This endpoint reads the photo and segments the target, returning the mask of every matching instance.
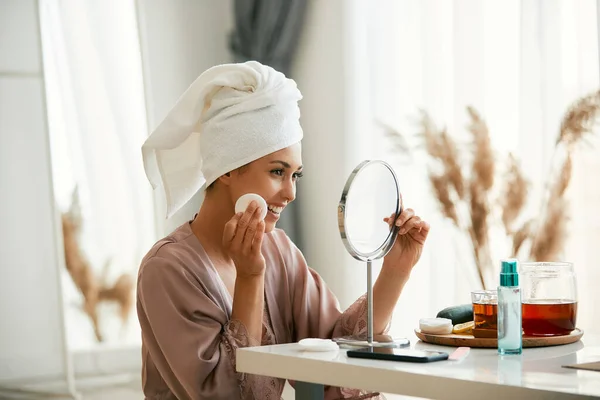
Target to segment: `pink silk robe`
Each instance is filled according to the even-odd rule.
[[[330,338],[349,335],[366,337],[366,304],[364,295],[343,313],[339,309],[337,300],[318,274],[308,267],[302,254],[282,231],[277,229],[265,235],[262,249],[266,262],[265,287],[265,306],[262,342],[257,344],[248,334],[245,327],[240,321],[231,319],[232,299],[224,284],[200,243],[192,232],[190,225],[186,223],[155,244],[142,261],[138,275],[137,296],[137,310],[142,333],[142,379],[144,393],[147,399],[257,399],[280,399],[285,380],[236,372],[235,350],[240,347],[296,342],[307,337]],[[370,398],[378,395],[365,393],[356,390],[331,387],[326,389],[326,398]]]

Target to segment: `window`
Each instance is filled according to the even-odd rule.
[[[140,260],[156,238],[152,194],[144,175],[140,149],[147,133],[141,60],[135,14],[134,1],[113,1],[111,5],[95,2],[44,0],[41,4],[41,12],[44,64],[52,157],[54,189],[57,205],[70,222],[63,230],[63,238],[66,244],[66,268],[63,274],[63,293],[69,348],[73,350],[95,347],[100,336],[105,343],[119,344],[140,343],[140,335],[135,310],[134,287]],[[94,334],[93,312],[97,312],[98,332]],[[98,295],[113,300],[95,302]],[[79,222],[82,228],[72,230]]]

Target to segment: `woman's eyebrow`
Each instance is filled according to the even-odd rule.
[[[270,164],[280,164],[284,167],[287,168],[291,168],[291,165],[288,163],[284,161],[278,160],[274,160],[276,161],[271,161]],[[303,167],[302,165],[298,167],[297,170],[301,170]]]

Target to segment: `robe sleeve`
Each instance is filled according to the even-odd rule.
[[[138,312],[144,343],[158,371],[174,395],[179,399],[229,399],[244,398],[252,375],[236,373],[235,354],[236,348],[259,345],[259,341],[251,337],[243,324],[237,320],[226,321],[223,310],[219,307],[207,296],[199,282],[182,266],[173,261],[155,255],[148,260],[138,279]]]

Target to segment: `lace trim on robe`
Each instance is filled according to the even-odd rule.
[[[240,398],[244,400],[280,400],[285,380],[271,377],[242,373],[237,373],[240,390]],[[234,369],[236,369],[236,349],[242,347],[250,347],[259,345],[258,341],[250,336],[244,324],[238,320],[231,320],[224,326],[224,338],[223,342],[228,356]],[[276,344],[276,340],[272,330],[270,318],[266,301],[265,302],[263,317],[263,327],[260,345],[269,345]]]

